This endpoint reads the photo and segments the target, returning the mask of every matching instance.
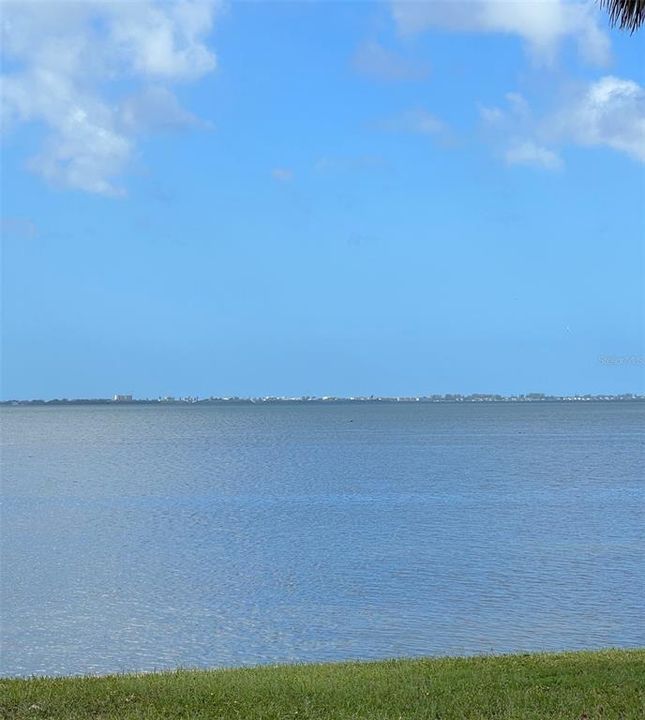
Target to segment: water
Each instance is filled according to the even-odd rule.
[[[645,604],[643,463],[645,404],[630,403],[518,405],[160,406],[3,408],[2,623],[0,675],[67,674],[304,661],[645,645]]]

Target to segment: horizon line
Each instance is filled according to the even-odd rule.
[[[551,394],[531,392],[506,394],[502,393],[452,393],[421,395],[366,395],[356,396],[334,395],[302,395],[298,396],[278,395],[252,396],[202,396],[194,395],[176,396],[138,397],[128,394],[116,394],[111,397],[85,397],[70,398],[60,397],[45,399],[41,398],[0,400],[0,405],[95,404],[125,405],[132,404],[219,404],[326,403],[397,403],[488,402],[605,401],[622,401],[645,400],[645,394],[635,393],[591,393]]]

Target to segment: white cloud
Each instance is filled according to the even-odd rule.
[[[480,105],[478,108],[480,117],[486,126],[490,128],[499,130],[506,133],[510,130],[516,131],[529,128],[533,122],[531,110],[527,101],[520,93],[514,92],[505,93],[506,108],[494,107]]]
[[[549,170],[557,170],[562,168],[563,164],[559,156],[553,151],[541,146],[530,140],[519,141],[512,143],[507,149],[505,153],[506,162],[510,165],[527,165],[539,167]]]
[[[452,0],[441,1],[430,0],[391,0],[392,13],[401,34],[417,34],[434,28],[449,31],[499,33],[519,36],[524,40],[531,55],[536,61],[551,63],[555,58],[559,47],[564,38],[571,37],[576,41],[580,55],[590,63],[603,65],[608,62],[610,54],[609,40],[599,27],[597,19],[597,9],[593,2],[582,0]]]
[[[412,111],[403,116],[402,121],[410,131],[422,134],[437,135],[444,133],[446,130],[446,125],[438,118],[430,112],[420,109],[421,110]]]
[[[413,81],[422,80],[429,75],[429,66],[424,63],[410,61],[391,51],[375,41],[362,43],[358,48],[353,58],[353,66],[356,72],[363,75],[385,81]]]
[[[183,108],[182,108],[174,94],[167,88],[163,86],[148,86],[138,92],[124,98],[120,105],[120,121],[124,128],[137,132],[143,132],[177,130],[190,127],[209,127],[211,126]]]
[[[605,146],[624,153],[641,162],[645,162],[645,89],[633,81],[610,76],[605,76],[590,85],[548,121],[547,130],[557,138],[568,140],[582,146]]]
[[[529,164],[548,169],[558,169],[563,165],[555,148],[568,145],[587,147],[606,147],[625,154],[638,161],[645,162],[645,88],[633,81],[612,76],[605,76],[569,94],[556,109],[540,117],[534,117],[525,99],[516,94],[507,94],[507,109],[495,107],[480,107],[480,115],[484,123],[493,133],[496,143],[503,145],[502,153],[508,164]]]
[[[511,92],[506,94],[506,108],[480,106],[479,110],[480,116],[486,127],[493,132],[494,142],[501,150],[501,154],[508,165],[525,165],[550,170],[558,170],[563,167],[563,163],[557,152],[547,147],[539,138],[539,132],[527,100],[519,93]]]
[[[455,147],[457,138],[452,128],[439,117],[423,108],[416,108],[407,110],[383,119],[375,123],[374,128],[385,132],[424,136],[443,148]]]
[[[430,136],[443,141],[448,141],[452,135],[449,128],[440,118],[424,109],[420,108],[406,111],[391,117],[379,124],[381,128],[388,131],[410,133]]]
[[[294,176],[293,169],[281,167],[277,167],[272,170],[272,174],[273,178],[279,182],[288,182],[292,180]]]
[[[217,9],[215,0],[180,0],[171,3],[152,0],[86,0],[82,2],[20,2],[1,0],[3,61],[2,92],[2,129],[6,132],[23,122],[37,122],[45,128],[45,138],[39,153],[28,160],[27,166],[53,184],[108,195],[118,195],[124,192],[118,181],[132,160],[138,133],[194,125],[199,121],[182,108],[170,88],[172,83],[195,80],[216,67],[215,56],[205,43]]]
[[[503,124],[505,120],[505,113],[500,108],[496,107],[479,106],[479,110],[480,116],[484,123],[492,127],[495,126],[499,126]]]
[[[134,72],[146,76],[173,79],[194,79],[214,69],[216,64],[214,55],[202,42],[203,36],[211,27],[213,3],[189,1],[157,3],[139,0],[134,2],[124,2],[112,2],[105,5],[110,41],[122,56],[124,62],[132,67]]]

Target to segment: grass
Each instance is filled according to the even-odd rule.
[[[274,666],[228,670],[190,671],[97,677],[0,679],[0,717],[10,720],[28,718],[125,720],[144,718],[244,720],[395,720],[429,719],[458,720],[502,719],[641,720],[645,717],[645,650],[587,652],[368,662],[310,665]]]

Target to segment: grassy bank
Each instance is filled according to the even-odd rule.
[[[93,719],[171,718],[237,720],[275,719],[308,720],[474,719],[493,718],[600,720],[645,718],[645,650],[612,651],[449,659],[406,660],[318,665],[275,666],[246,669],[203,671],[182,671],[156,674],[54,679],[0,680],[0,716],[8,720],[22,718]]]

